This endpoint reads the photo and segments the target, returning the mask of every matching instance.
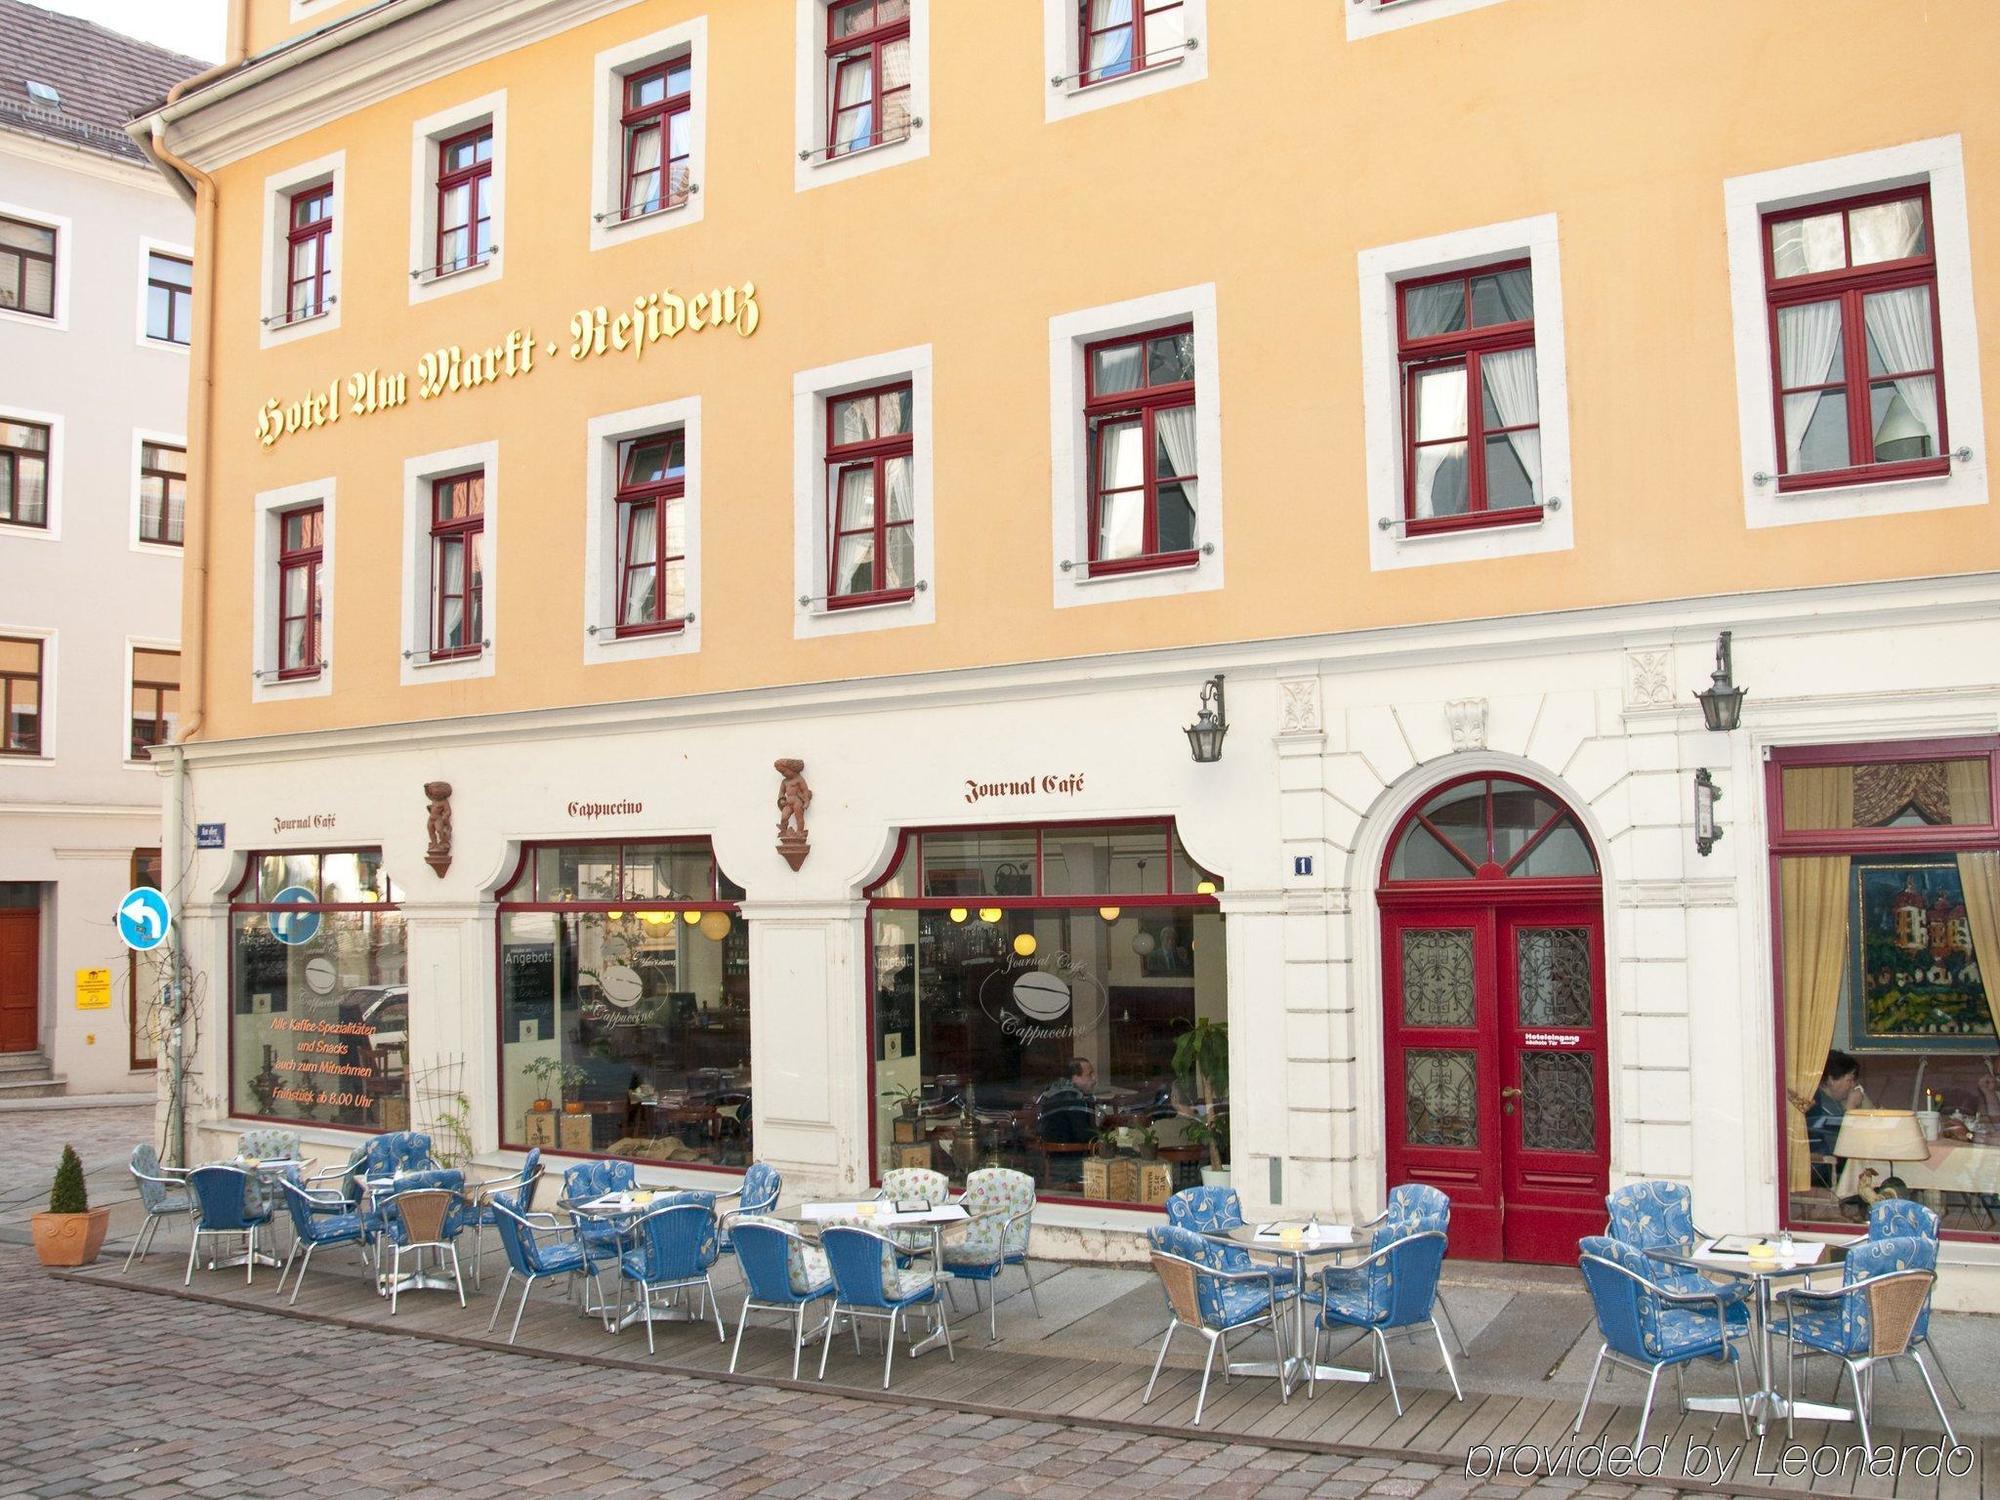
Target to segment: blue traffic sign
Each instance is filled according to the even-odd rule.
[[[159,947],[167,937],[171,919],[169,903],[161,892],[151,887],[138,887],[131,890],[119,903],[116,920],[121,940],[134,951],[145,952]]]
[[[196,847],[201,850],[220,849],[225,847],[226,833],[226,824],[218,823],[198,823],[196,831]]]
[[[275,911],[269,914],[269,922],[272,933],[280,942],[292,946],[300,946],[311,942],[320,933],[322,913],[302,910],[298,911]],[[274,904],[280,906],[304,906],[316,903],[317,897],[312,890],[299,886],[289,886],[279,892],[274,899]]]

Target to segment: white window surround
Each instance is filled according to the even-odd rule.
[[[702,480],[700,398],[695,396],[593,417],[586,424],[586,486],[587,503],[582,657],[587,665],[645,660],[695,653],[701,648],[701,484]],[[659,631],[619,637],[616,632],[619,549],[617,526],[618,447],[626,438],[678,427],[684,441],[685,611],[688,617],[679,631]]]
[[[1746,526],[1756,528],[1986,504],[1989,497],[1965,177],[1960,136],[1949,136],[1732,178],[1723,183],[1742,451],[1742,475]],[[1952,460],[1948,474],[1919,479],[1854,484],[1780,494],[1775,477],[1778,463],[1762,221],[1765,212],[1927,181],[1930,185],[1947,436],[1952,450],[1970,448],[1969,461]]]
[[[406,687],[492,676],[496,666],[498,614],[497,534],[500,484],[498,441],[488,441],[408,458],[403,471],[403,553],[400,640],[400,683]],[[482,648],[477,654],[434,662],[430,660],[433,598],[431,544],[433,480],[478,469],[483,472],[483,518],[479,541],[482,588]]]
[[[411,128],[411,238],[409,254],[409,301],[412,306],[497,281],[504,271],[507,149],[506,140],[507,93],[504,89],[434,113],[415,122]],[[493,137],[489,197],[493,252],[484,264],[438,276],[434,274],[437,252],[438,195],[437,190],[438,147],[442,141],[490,123]]]
[[[36,527],[0,522],[0,541],[16,538],[57,543],[61,538],[65,419],[60,414],[0,403],[0,419],[25,422],[46,426],[49,432],[47,477],[45,492],[45,527]]]
[[[1224,584],[1223,459],[1215,284],[1204,284],[1050,318],[1051,476],[1053,601],[1056,608],[1210,591]],[[1090,577],[1089,572],[1089,454],[1085,431],[1085,347],[1103,339],[1191,321],[1195,348],[1196,436],[1198,456],[1195,543],[1202,550],[1192,565]]]
[[[142,236],[138,241],[137,276],[137,318],[135,336],[139,347],[177,352],[185,356],[190,351],[191,344],[153,338],[148,335],[150,256],[155,253],[176,257],[187,262],[192,268],[193,252],[192,247]]]
[[[793,419],[794,581],[792,600],[795,640],[935,623],[932,349],[927,344],[797,372],[793,378]],[[828,400],[850,391],[889,384],[907,377],[912,386],[912,544],[917,590],[909,599],[834,609],[828,608],[828,500],[826,486],[825,440]]]
[[[1346,12],[1346,35],[1350,42],[1436,20],[1440,20],[1501,3],[1501,0],[1395,0],[1391,3],[1378,4],[1376,0],[1339,0]]]
[[[136,759],[131,756],[130,726],[135,677],[134,653],[139,650],[181,652],[181,643],[177,640],[148,637],[125,636],[124,702],[126,709],[119,721],[120,739],[120,756],[127,768],[151,773],[159,768],[149,759]]]
[[[597,53],[593,66],[592,219],[589,242],[593,250],[702,222],[705,202],[707,17],[699,17]],[[621,218],[624,161],[623,84],[626,77],[678,55],[688,56],[691,67],[689,122],[689,195],[683,204],[630,219]]]
[[[330,696],[333,686],[332,646],[335,626],[336,484],[331,476],[258,493],[252,497],[253,544],[253,581],[252,702],[261,703]],[[316,503],[323,507],[320,638],[321,668],[316,677],[291,681],[277,680],[277,563],[281,512]]]
[[[801,192],[929,156],[930,132],[930,0],[909,0],[909,27],[911,64],[910,103],[912,128],[906,138],[830,159],[825,154],[829,124],[827,68],[826,64],[828,0],[795,0],[795,132],[795,191]]]
[[[39,708],[40,716],[40,750],[33,756],[17,754],[0,755],[0,775],[9,767],[54,766],[57,753],[57,656],[58,632],[54,628],[10,624],[0,617],[0,636],[38,640],[42,643]],[[130,702],[129,686],[126,701]]]
[[[1080,0],[1043,0],[1045,121],[1053,122],[1204,80],[1208,75],[1208,0],[1183,0],[1184,30],[1194,45],[1179,56],[1134,73],[1086,85],[1077,82],[1085,61],[1080,57]]]
[[[128,546],[132,551],[183,560],[185,554],[184,547],[140,540],[142,494],[141,472],[144,444],[155,444],[178,448],[185,452],[188,446],[186,436],[145,429],[133,429],[129,464],[130,486],[128,525]]]
[[[66,216],[0,200],[0,216],[19,220],[57,231],[53,318],[9,308],[0,308],[0,320],[57,331],[67,331],[69,323],[70,289],[73,268],[72,221]]]
[[[264,217],[257,309],[260,347],[267,349],[341,327],[340,295],[343,267],[345,153],[343,149],[267,176],[263,185]],[[327,311],[318,316],[287,323],[283,319],[289,296],[289,210],[292,195],[319,185],[331,185],[332,226],[328,235]]]
[[[1371,571],[1566,551],[1575,545],[1565,339],[1557,216],[1548,214],[1364,250],[1358,254],[1368,541]],[[1408,536],[1400,524],[1405,515],[1402,377],[1397,328],[1397,285],[1414,277],[1518,259],[1529,257],[1534,299],[1535,342],[1545,507],[1541,519]]]

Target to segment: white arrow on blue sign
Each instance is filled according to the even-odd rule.
[[[160,890],[149,887],[138,887],[128,892],[118,905],[117,924],[121,938],[128,947],[139,952],[151,951],[165,941],[171,921],[170,906]]]
[[[320,911],[272,911],[269,919],[271,931],[280,942],[292,946],[301,946],[311,942],[319,933],[322,921]],[[318,899],[311,889],[299,886],[289,886],[277,893],[273,904],[279,906],[301,906],[313,904]]]

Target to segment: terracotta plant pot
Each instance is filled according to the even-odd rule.
[[[554,1107],[552,1100],[545,1098],[537,1098],[531,1103],[531,1112],[543,1113],[552,1112]]]
[[[579,1115],[585,1112],[582,1102],[564,1102],[563,1112],[572,1115]]]
[[[94,1262],[107,1234],[109,1208],[97,1208],[78,1214],[37,1213],[31,1216],[32,1239],[40,1264],[50,1267],[76,1267]]]

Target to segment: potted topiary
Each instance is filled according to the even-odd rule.
[[[45,1267],[74,1267],[94,1262],[104,1241],[108,1225],[109,1208],[89,1209],[83,1167],[72,1146],[65,1145],[52,1187],[48,1211],[31,1216],[32,1237],[38,1258]]]

